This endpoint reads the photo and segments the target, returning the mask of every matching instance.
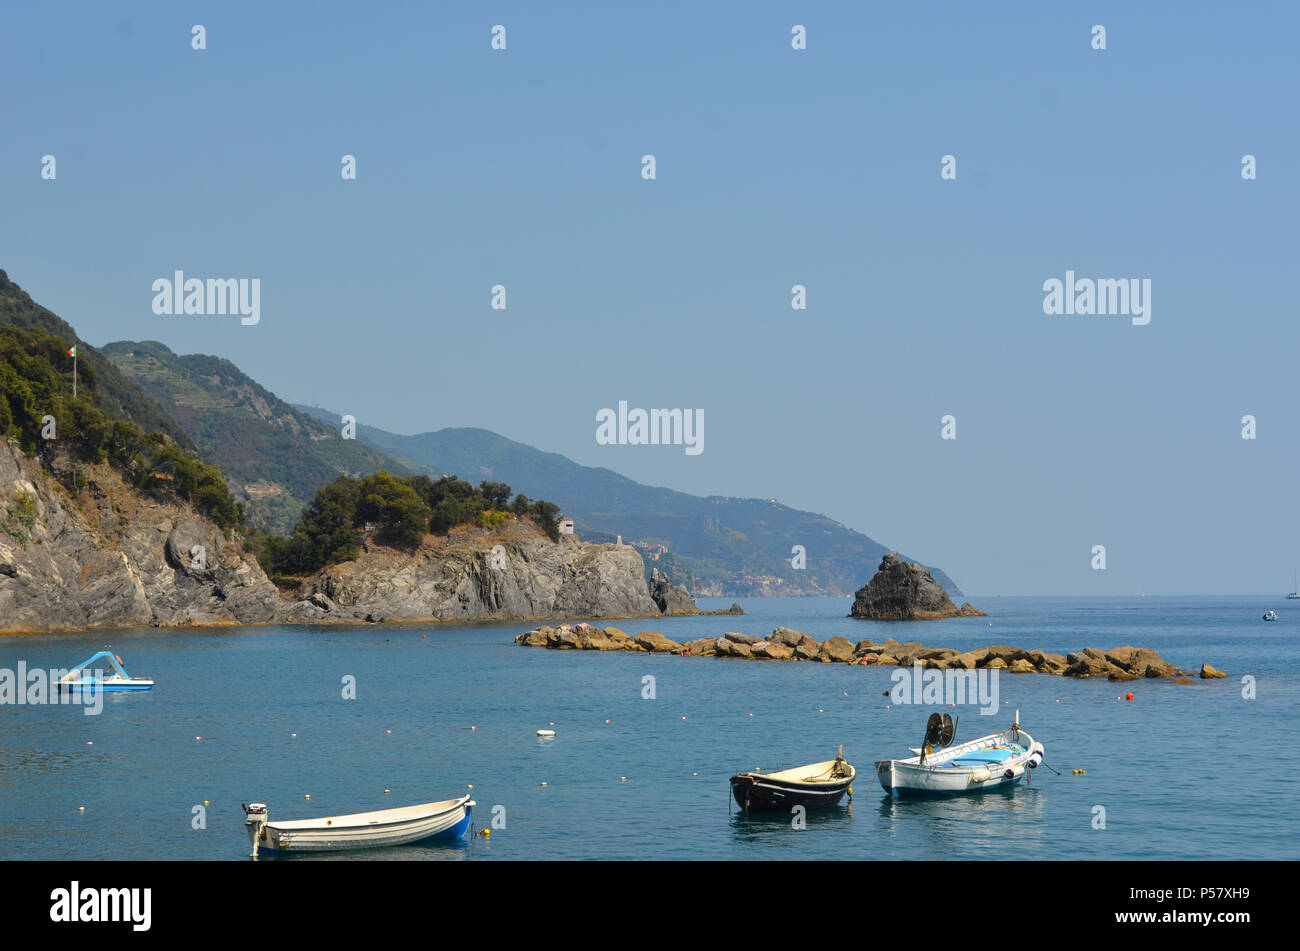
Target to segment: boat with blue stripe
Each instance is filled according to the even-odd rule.
[[[252,803],[244,806],[246,829],[252,849],[251,857],[258,858],[259,850],[266,849],[270,853],[337,851],[404,845],[429,840],[454,840],[464,836],[471,824],[472,808],[477,804],[467,795],[455,799],[363,813],[299,820],[270,822],[268,806],[262,803]]]
[[[151,690],[155,684],[153,680],[142,678],[133,678],[125,670],[121,660],[110,648],[97,653],[71,669],[59,679],[58,685],[60,690],[74,690],[85,688],[102,692],[126,692]],[[97,661],[106,661],[111,673],[104,677],[105,670],[101,668],[87,669]]]

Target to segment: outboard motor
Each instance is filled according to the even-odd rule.
[[[243,806],[246,817],[245,821],[246,829],[252,849],[251,857],[256,858],[258,853],[258,845],[268,821],[268,810],[266,805],[262,803],[252,803]]]

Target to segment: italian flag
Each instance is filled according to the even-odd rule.
[[[75,358],[76,356],[76,347],[75,345],[67,351],[68,355]]]

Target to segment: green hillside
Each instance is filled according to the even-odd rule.
[[[78,366],[81,375],[93,374],[96,381],[96,405],[110,416],[134,422],[147,432],[162,432],[187,451],[193,453],[197,448],[194,442],[180,425],[155,404],[137,385],[124,375],[99,351],[81,339],[67,322],[33,301],[29,295],[9,279],[4,270],[0,270],[0,325],[39,331],[77,346]],[[71,366],[70,360],[67,368],[70,380]]]
[[[161,433],[144,431],[137,423],[105,410],[98,374],[91,366],[78,373],[77,396],[72,396],[71,341],[66,337],[47,334],[42,329],[0,325],[0,440],[37,461],[73,494],[90,485],[88,464],[110,464],[139,493],[186,501],[225,528],[237,528],[243,525],[244,512],[232,496],[216,467],[206,464]],[[32,495],[21,492],[0,514],[0,529],[26,549],[37,512]]]
[[[228,360],[206,355],[177,355],[160,342],[148,341],[108,343],[102,351],[116,369],[133,381],[187,433],[203,456],[218,465],[246,506],[249,523],[262,530],[286,534],[317,490],[343,476],[356,479],[382,470],[399,476],[422,470],[357,441],[342,439],[337,416],[326,422],[294,409],[247,376]]]

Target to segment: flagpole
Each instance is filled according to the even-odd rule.
[[[77,358],[76,349],[74,345],[73,349],[74,365],[74,373],[73,398],[75,401],[77,394]]]

